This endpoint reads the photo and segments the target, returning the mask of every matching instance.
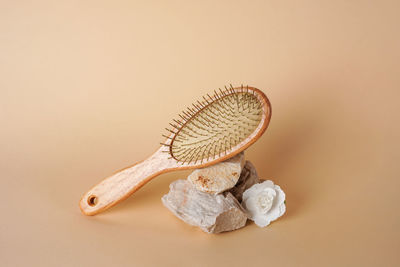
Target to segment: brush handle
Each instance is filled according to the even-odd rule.
[[[149,158],[132,166],[122,170],[107,178],[87,192],[82,198],[80,202],[80,210],[86,215],[94,215],[101,212],[110,207],[125,199],[153,178],[162,173],[168,171],[168,167],[171,167],[171,161],[168,160],[167,153],[161,153],[161,147]]]

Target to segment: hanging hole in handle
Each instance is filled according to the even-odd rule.
[[[95,206],[98,202],[98,198],[94,195],[92,195],[88,197],[87,202],[90,206]]]

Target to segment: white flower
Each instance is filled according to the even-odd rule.
[[[255,184],[246,190],[243,194],[243,198],[242,205],[247,211],[250,219],[254,221],[259,227],[264,227],[270,224],[270,222],[275,220],[284,214],[286,210],[285,201],[285,194],[278,185],[274,185],[273,181],[267,180],[259,184]]]

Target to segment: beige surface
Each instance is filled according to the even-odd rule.
[[[398,1],[147,1],[33,1],[0,1],[0,198],[0,266],[211,266],[220,264],[238,266],[400,266],[399,163],[399,142],[400,52]],[[85,191],[111,173],[146,157],[155,151],[168,122],[189,103],[215,88],[230,83],[237,85],[243,83],[262,88],[272,102],[272,121],[265,135],[247,150],[247,158],[253,162],[262,178],[270,178],[282,187],[287,195],[287,214],[263,230],[252,223],[238,231],[220,235],[208,235],[179,221],[162,204],[160,199],[172,181],[187,176],[188,171],[166,174],[156,179],[123,203],[96,217],[83,217],[78,208],[78,200]]]

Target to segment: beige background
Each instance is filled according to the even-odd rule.
[[[400,72],[399,1],[46,1],[0,1],[0,266],[294,266],[400,266],[399,163],[399,122]],[[183,108],[206,93],[230,83],[234,85],[247,84],[260,88],[269,96],[273,107],[272,121],[264,136],[247,150],[246,157],[255,164],[261,177],[273,179],[287,193],[287,214],[263,230],[252,223],[239,231],[218,235],[208,235],[179,221],[159,201],[172,180],[186,178],[188,171],[161,175],[123,203],[96,217],[82,216],[77,205],[81,195],[92,186],[115,171],[145,158],[157,149],[164,128]]]

